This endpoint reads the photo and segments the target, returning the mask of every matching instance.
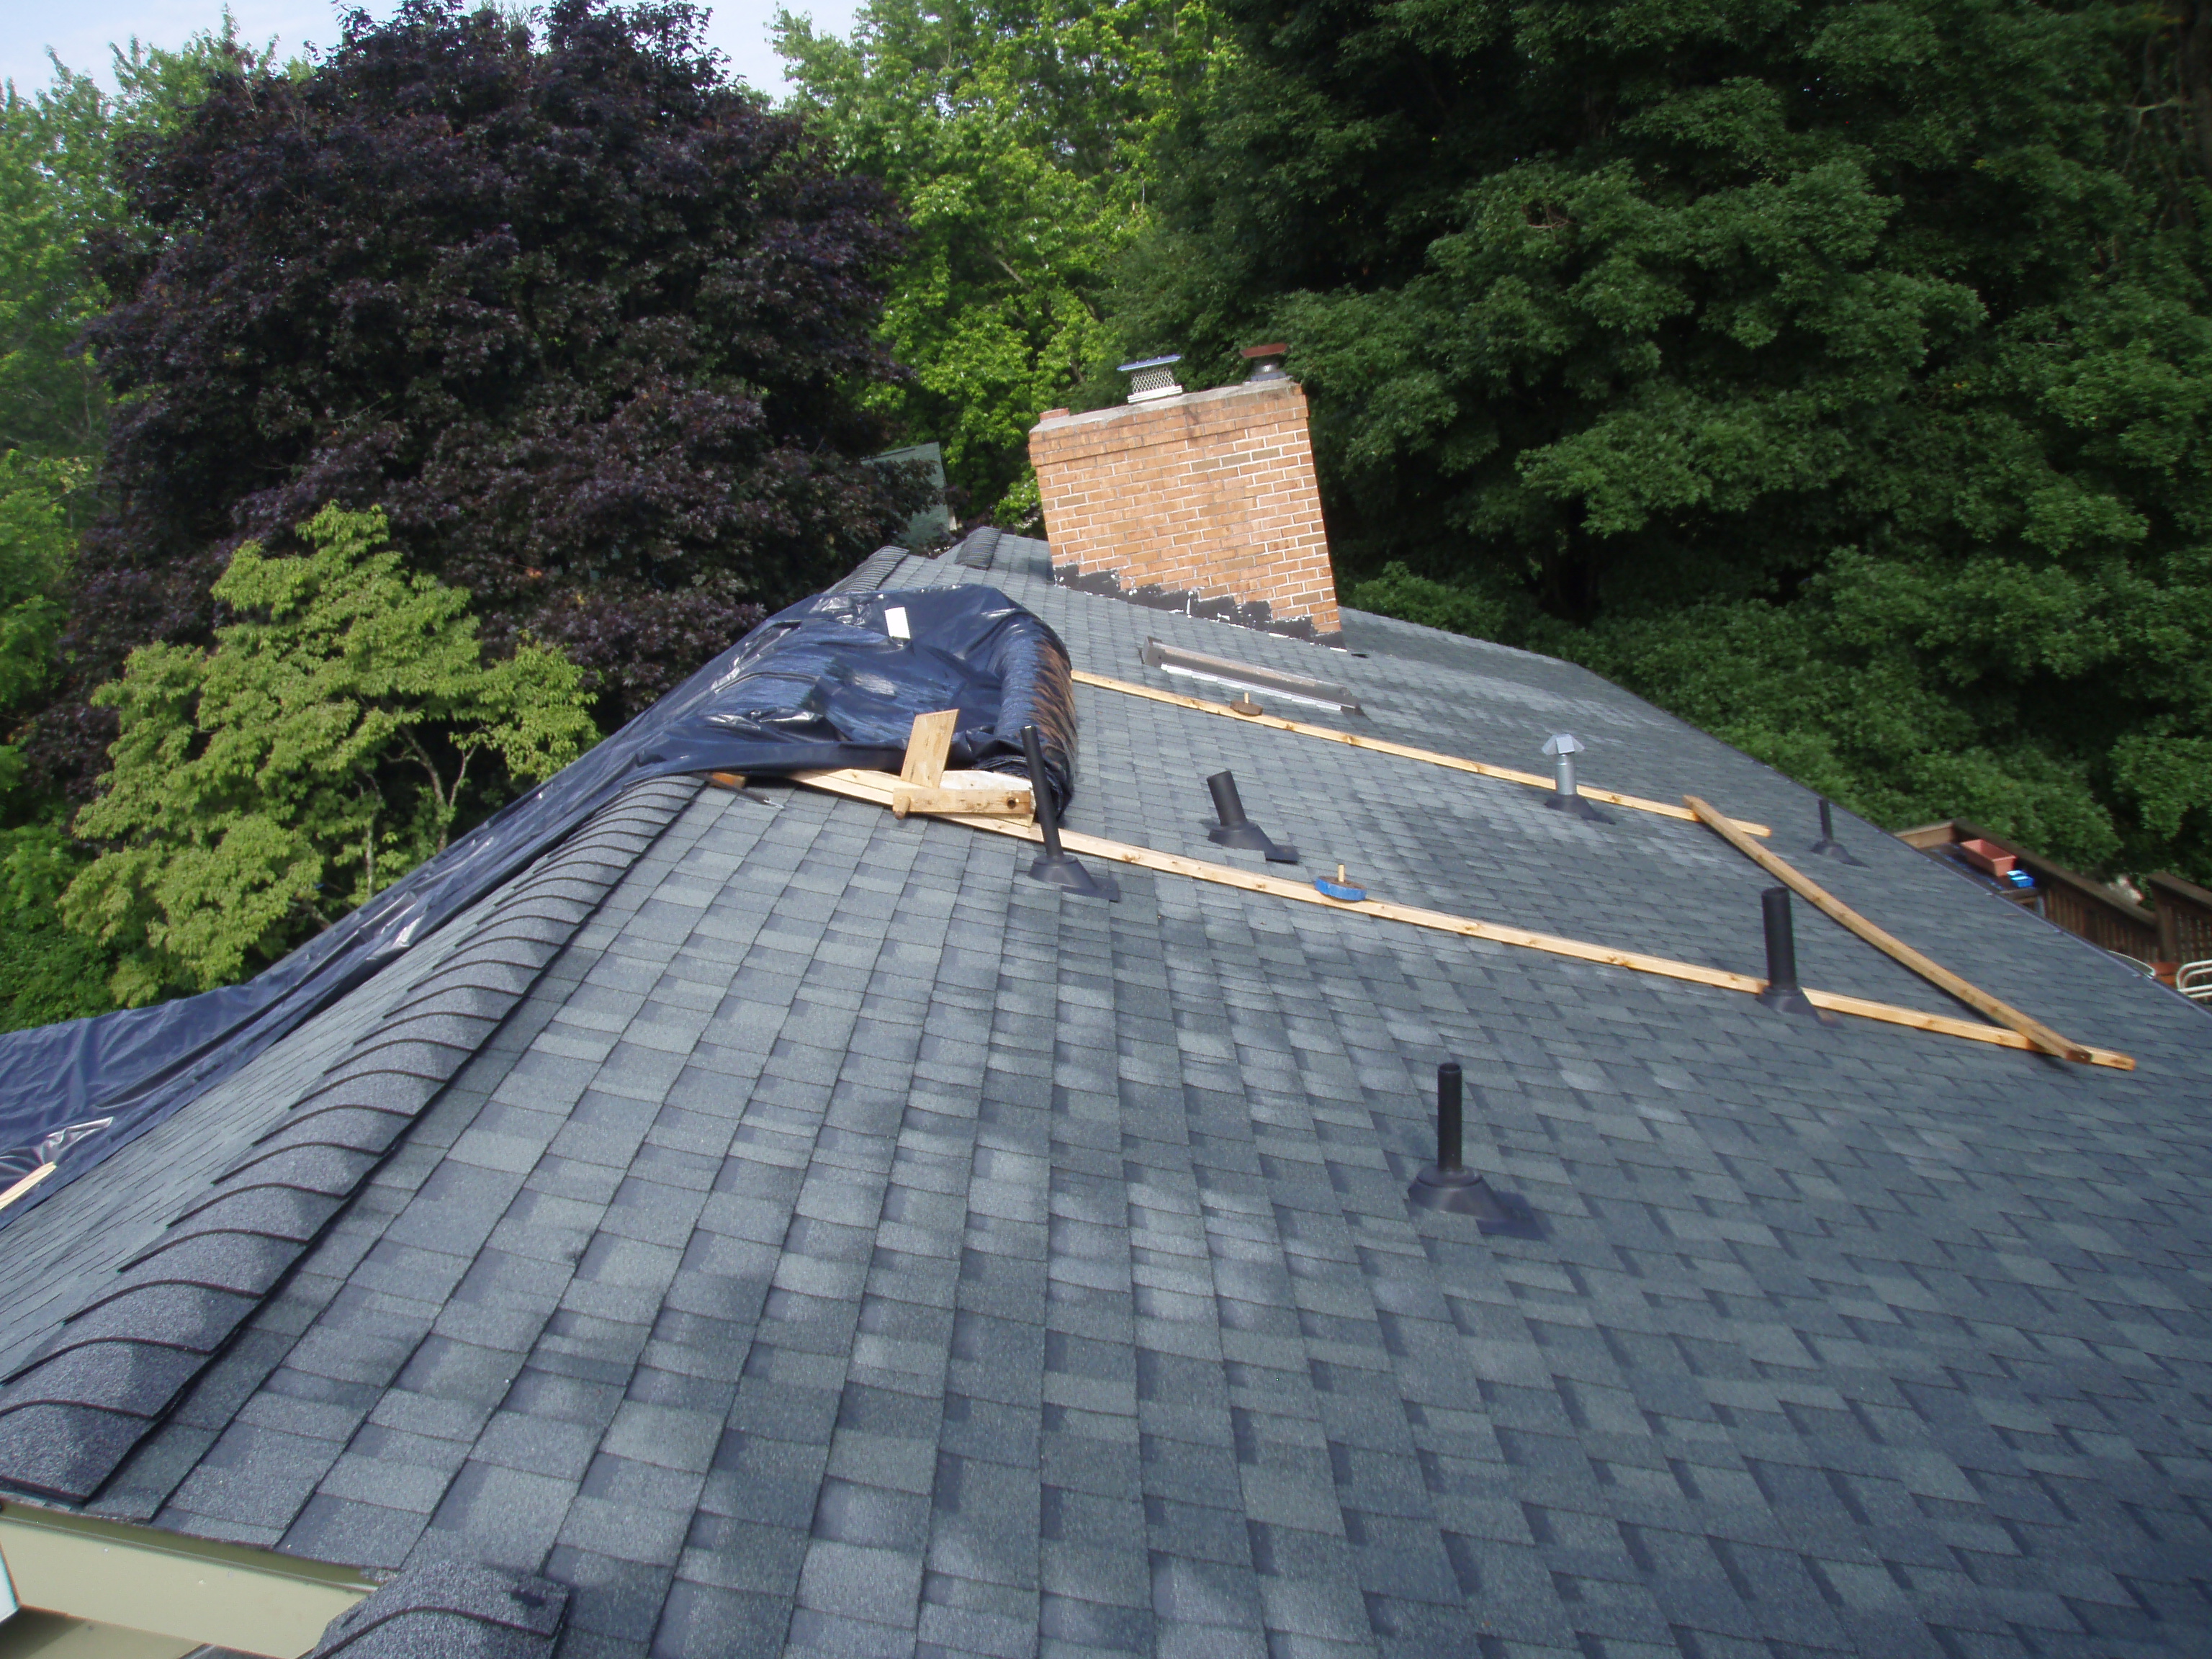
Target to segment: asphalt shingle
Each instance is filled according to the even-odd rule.
[[[237,1334],[163,1312],[220,1357],[179,1381],[92,1357],[47,1366],[48,1394],[185,1391],[165,1423],[149,1406],[98,1507],[377,1568],[486,1561],[566,1586],[565,1653],[2186,1654],[2211,1644],[2206,1226],[2212,1031],[2199,1012],[1844,814],[1838,830],[1865,863],[1818,871],[1839,896],[2076,1036],[2136,1054],[2135,1073],[2091,1070],[1889,1026],[1796,1023],[1739,995],[1129,869],[1111,907],[1032,884],[1006,841],[800,791],[701,792],[620,863],[595,904],[556,892],[498,932],[527,966],[461,975],[444,959],[295,1039],[319,1076],[359,1042],[453,1054],[437,1099],[321,1097],[286,1165],[340,1199],[270,1186],[219,1198],[155,1294],[243,1292]],[[1075,829],[1253,869],[1206,841],[1206,775],[1228,767],[1269,832],[1405,902],[1756,973],[1759,873],[1694,824],[1624,811],[1596,825],[1544,811],[1540,793],[1085,686]],[[1083,669],[1173,691],[1211,692],[1139,661],[1145,638],[1352,684],[1365,715],[1290,708],[1297,718],[1534,770],[1550,731],[1576,731],[1588,782],[1666,799],[1690,790],[1771,825],[1785,857],[1815,833],[1808,795],[1571,665],[1347,612],[1344,653],[1057,587],[1042,545],[1006,536],[957,560],[878,559],[867,582],[992,581],[1053,623]],[[1434,1066],[1466,1068],[1468,1164],[1533,1206],[1535,1237],[1490,1236],[1404,1197],[1429,1155]],[[1887,958],[1807,916],[1799,950],[1808,983],[1938,1011],[1942,1000]],[[155,1241],[158,1221],[46,1295],[16,1289],[7,1332],[75,1305]],[[241,1127],[191,1170],[204,1185],[285,1113],[239,1080],[207,1118]],[[256,1302],[276,1242],[301,1255],[283,1291]]]

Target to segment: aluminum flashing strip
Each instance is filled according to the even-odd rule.
[[[1371,738],[1264,714],[1242,714],[1235,708],[1074,669],[1071,676],[1076,684],[1117,692],[1255,725],[1549,791],[1555,787],[1552,778]],[[1583,785],[1579,793],[1584,798],[1681,821],[1697,822],[1696,814],[1685,807]],[[1772,834],[1769,826],[1748,821],[1729,820],[1740,832],[1765,838]]]
[[[1723,989],[1756,995],[1768,982],[1758,977],[1467,917],[1376,900],[1343,901],[1325,896],[1306,884],[1062,829],[1060,836],[1067,851],[1301,902]],[[2035,1045],[2014,1031],[1861,998],[1808,989],[1803,994],[1818,1007],[1860,1018],[2002,1047],[2035,1051]],[[888,807],[896,780],[890,774],[845,771],[793,775],[796,783]],[[946,821],[1035,842],[1042,842],[1042,830],[1004,819],[946,815]],[[2113,1051],[2088,1048],[2089,1064],[2132,1071],[2133,1058]]]
[[[215,1181],[209,1190],[9,1374],[0,1389],[0,1486],[70,1502],[87,1502],[167,1412],[345,1206],[433,1098],[512,1009],[616,883],[698,791],[696,779],[673,776],[627,790],[559,848],[516,880],[469,938],[405,1000],[304,1089],[280,1124]]]
[[[0,1504],[0,1552],[22,1604],[39,1610],[248,1654],[294,1656],[315,1644],[329,1623],[368,1596],[375,1586],[349,1569],[235,1545],[217,1543],[11,1503]]]
[[[1326,708],[1334,707],[1351,714],[1364,713],[1352,692],[1345,686],[1168,646],[1155,638],[1148,638],[1139,656],[1146,665],[1192,675],[1239,688],[1265,691]]]

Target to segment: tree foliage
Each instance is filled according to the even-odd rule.
[[[81,331],[97,308],[97,292],[85,271],[70,192],[54,164],[64,155],[52,118],[64,111],[19,96],[11,82],[0,102],[0,443],[9,450],[45,454],[89,452],[100,439],[105,401],[97,375],[82,347]]]
[[[255,542],[238,548],[213,597],[236,615],[206,650],[157,642],[132,652],[122,678],[95,692],[95,702],[118,711],[119,732],[102,793],[77,813],[76,834],[107,848],[69,887],[60,908],[71,927],[124,953],[112,988],[118,1001],[134,1005],[169,991],[225,984],[364,901],[443,847],[471,791],[550,776],[595,738],[579,670],[557,652],[531,642],[487,662],[466,593],[404,568],[381,513],[352,514],[332,505],[298,528],[305,554],[272,558]]]
[[[128,223],[118,170],[118,147],[153,141],[176,129],[217,66],[271,62],[240,43],[227,15],[222,30],[197,34],[175,52],[133,42],[111,54],[116,94],[57,61],[49,86],[27,94],[10,82],[0,94],[0,1030],[106,1012],[112,955],[61,924],[55,904],[85,860],[66,833],[68,808],[25,757],[26,718],[50,702],[56,687],[55,652],[75,547],[97,493],[90,485],[106,434],[108,392],[85,347],[84,328],[106,302],[88,258],[90,240]]]
[[[759,605],[802,594],[902,525],[920,493],[911,478],[860,464],[884,435],[853,392],[890,370],[872,333],[900,231],[878,186],[834,174],[798,119],[769,113],[703,52],[692,7],[557,0],[538,40],[513,16],[447,0],[410,0],[387,24],[353,13],[338,48],[303,78],[246,64],[218,74],[175,133],[139,147],[125,183],[131,223],[104,240],[96,270],[118,301],[90,333],[118,404],[105,476],[112,507],[86,538],[66,646],[83,691],[144,642],[204,643],[216,621],[210,593],[228,550],[249,537],[276,544],[323,502],[383,507],[416,566],[471,592],[495,647],[528,633],[559,645],[591,672],[610,719],[629,714],[759,617]],[[40,722],[51,769],[93,775],[109,728],[71,702]]]
[[[203,31],[174,52],[131,41],[129,49],[111,48],[111,70],[118,88],[112,96],[91,76],[54,60],[52,82],[45,89],[24,94],[10,80],[0,92],[0,448],[48,456],[93,457],[104,441],[106,394],[82,339],[85,325],[104,306],[106,295],[90,269],[88,241],[128,223],[117,163],[118,148],[144,143],[173,131],[203,95],[216,68],[240,64],[265,67],[274,60],[240,42],[227,12],[220,31]]]
[[[1128,258],[1116,307],[1127,345],[1184,348],[1204,379],[1228,379],[1236,346],[1279,329],[1311,393],[1334,544],[1357,603],[1439,614],[1587,662],[1887,823],[1968,815],[2085,866],[2212,872],[2212,483],[2206,467],[2212,330],[2203,315],[2207,193],[2195,138],[2212,107],[2164,110],[2182,52],[2175,18],[2106,3],[2063,9],[1968,0],[1708,8],[1552,0],[1513,8],[1224,0],[1241,54],[1163,140],[1158,226]]]
[[[943,442],[949,476],[973,505],[1017,527],[1036,511],[1024,445],[1035,417],[1114,361],[1100,312],[1112,262],[1143,222],[1150,139],[1186,88],[1205,75],[1216,40],[1205,0],[963,0],[925,6],[921,0],[872,0],[860,10],[849,41],[816,33],[809,21],[779,13],[778,41],[800,91],[795,104],[829,139],[842,166],[886,181],[908,210],[915,235],[884,310],[884,337],[913,378],[878,387],[876,398],[912,438]]]
[[[20,447],[0,454],[0,713],[7,717],[0,744],[0,1030],[100,1012],[110,1006],[104,989],[110,966],[95,945],[67,932],[55,913],[55,902],[78,866],[50,804],[24,787],[26,760],[15,738],[19,710],[35,704],[51,683],[53,646],[64,616],[59,593],[75,538],[70,504],[82,491],[90,463],[75,459],[36,456]]]

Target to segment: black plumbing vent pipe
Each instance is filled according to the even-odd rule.
[[[1295,864],[1299,861],[1297,848],[1274,843],[1258,825],[1252,823],[1245,813],[1232,773],[1225,769],[1206,779],[1217,813],[1218,823],[1208,830],[1209,839],[1218,845],[1262,853],[1269,861]]]
[[[1463,1093],[1462,1068],[1456,1062],[1446,1061],[1438,1066],[1437,1088],[1437,1162],[1421,1169],[1408,1189],[1408,1200],[1417,1206],[1473,1216],[1481,1234],[1540,1238],[1542,1232],[1528,1205],[1517,1194],[1498,1192],[1463,1165]]]
[[[1242,805],[1241,798],[1231,773],[1225,770],[1208,777],[1206,782],[1215,805],[1221,829],[1232,831],[1249,828],[1249,823]]]
[[[1030,867],[1030,877],[1083,896],[1118,901],[1118,884],[1109,877],[1096,877],[1064,849],[1060,833],[1056,801],[1049,774],[1045,768],[1037,728],[1032,724],[1022,727],[1021,738],[1030,775],[1034,807],[1045,851]]]
[[[1762,917],[1766,958],[1766,988],[1759,994],[1759,1000],[1770,1007],[1786,1012],[1809,1015],[1826,1024],[1838,1024],[1834,1017],[1820,1009],[1807,998],[1798,981],[1794,935],[1794,917],[1790,889],[1777,885],[1762,891]]]
[[[1819,801],[1820,838],[1808,848],[1813,854],[1830,857],[1850,866],[1863,867],[1863,862],[1850,853],[1834,836],[1831,803],[1824,798]]]
[[[1784,885],[1765,889],[1762,894],[1762,916],[1770,990],[1787,993],[1798,991],[1794,938],[1794,921],[1790,890]]]
[[[1463,1107],[1462,1069],[1456,1062],[1444,1062],[1438,1067],[1437,1166],[1443,1172],[1463,1175]]]

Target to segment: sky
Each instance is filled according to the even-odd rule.
[[[24,94],[46,85],[52,76],[45,50],[50,45],[70,68],[92,71],[108,85],[109,43],[126,43],[133,35],[149,44],[173,48],[197,30],[210,27],[220,20],[222,0],[0,0],[0,78],[11,79]],[[726,54],[736,74],[780,98],[787,88],[768,35],[777,0],[722,0],[714,5],[708,34],[710,44]],[[336,40],[338,8],[328,0],[229,0],[242,37],[259,46],[276,35],[280,57],[289,57],[307,44],[326,47]],[[842,34],[850,27],[854,0],[787,0],[794,15],[811,15],[818,28]],[[394,9],[393,0],[362,0],[368,10],[380,17]]]

